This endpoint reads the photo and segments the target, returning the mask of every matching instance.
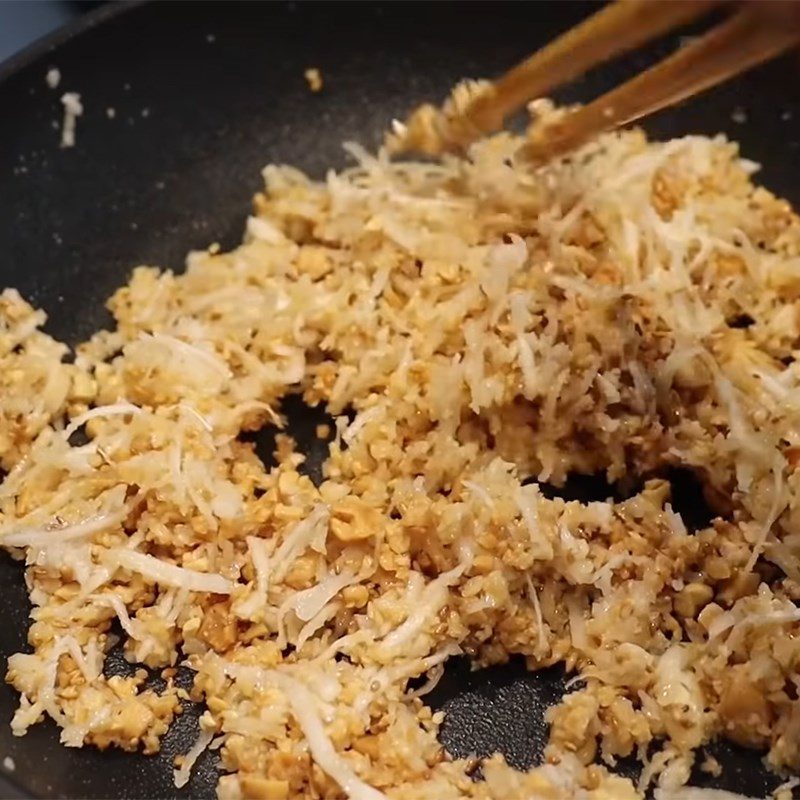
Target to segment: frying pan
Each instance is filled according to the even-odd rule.
[[[390,120],[426,99],[439,100],[460,77],[493,76],[594,10],[586,3],[339,3],[162,3],[104,6],[0,67],[0,279],[50,314],[47,331],[72,345],[110,321],[102,303],[138,263],[181,269],[186,252],[215,241],[228,248],[239,242],[252,193],[260,187],[259,170],[266,162],[290,162],[321,178],[326,168],[347,163],[339,143],[353,138],[373,147]],[[8,726],[17,698],[5,684],[0,689],[0,761],[10,755],[16,768],[2,776],[0,797],[213,798],[217,774],[214,754],[206,753],[185,790],[174,790],[171,773],[173,755],[187,749],[197,730],[198,708],[189,708],[166,737],[158,757],[62,748],[54,724],[38,724],[22,739],[14,739]],[[648,123],[656,137],[723,132],[740,141],[747,156],[763,164],[760,181],[793,201],[800,199],[800,97],[792,59],[772,63]],[[455,757],[502,751],[512,764],[524,768],[540,758],[545,740],[544,710],[564,693],[564,672],[557,667],[528,676],[520,662],[476,672],[457,659],[429,700],[448,714],[440,738]],[[762,797],[780,782],[763,769],[759,754],[720,743],[710,748],[725,768],[721,779],[695,774],[693,782]],[[19,564],[0,558],[0,648],[3,658],[26,647],[28,603]],[[590,98],[676,47],[674,39],[591,74],[556,95],[563,102]],[[60,92],[79,91],[85,107],[74,149],[59,149]],[[318,410],[311,411],[291,399],[287,404],[293,433],[311,449]],[[573,497],[606,496],[614,489],[585,478],[556,491]],[[689,486],[675,486],[686,515],[698,513],[698,493]],[[302,73],[313,65],[322,71],[326,88],[311,95]],[[63,81],[57,92],[47,88],[44,77],[50,66],[59,67]],[[131,668],[114,652],[106,669],[122,673]],[[325,453],[311,451],[311,473]],[[617,769],[635,776],[636,765],[623,763]],[[258,446],[269,453],[268,432]]]

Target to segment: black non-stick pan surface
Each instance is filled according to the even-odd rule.
[[[339,143],[354,139],[373,146],[390,121],[425,99],[439,100],[460,77],[493,76],[592,11],[593,5],[566,2],[510,3],[255,4],[226,2],[105,6],[0,68],[0,285],[17,287],[30,302],[48,311],[50,333],[73,345],[109,321],[102,302],[141,262],[181,270],[186,251],[216,242],[227,248],[239,242],[252,193],[260,187],[259,170],[268,162],[289,162],[322,177],[326,168],[347,163]],[[138,798],[213,797],[217,773],[213,753],[202,758],[188,787],[178,792],[172,784],[171,757],[187,749],[196,731],[197,709],[187,711],[166,737],[159,757],[61,748],[55,726],[46,722],[15,740],[8,726],[17,698],[5,684],[0,689],[0,763],[9,755],[16,766],[0,783],[0,797]],[[653,120],[648,127],[657,136],[723,132],[742,142],[745,155],[764,164],[761,181],[794,201],[800,200],[800,97],[796,59],[774,63]],[[447,711],[441,739],[453,756],[484,755],[501,750],[513,765],[525,768],[540,758],[545,738],[544,710],[564,693],[564,674],[557,668],[528,676],[520,663],[473,673],[463,660],[452,664],[430,703]],[[28,604],[20,566],[0,558],[0,649],[4,658],[26,646]],[[693,782],[762,797],[779,782],[762,768],[761,755],[721,744],[711,748],[725,768],[719,780],[696,774]],[[678,38],[599,70],[558,94],[560,100],[585,100],[675,48]],[[85,108],[74,149],[59,149],[62,91],[80,92]],[[287,403],[294,434],[308,445],[316,415],[295,401]],[[702,513],[697,492],[676,477],[678,500],[687,519]],[[579,498],[615,490],[578,478],[560,492]],[[323,72],[325,89],[311,95],[302,73],[313,65]],[[47,68],[58,67],[63,78],[57,92],[45,86]],[[131,669],[117,653],[110,658],[110,670]],[[635,776],[634,764],[618,767]]]

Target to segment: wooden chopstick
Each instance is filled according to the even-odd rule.
[[[495,81],[490,94],[477,98],[465,114],[478,135],[500,129],[508,116],[522,108],[526,103],[575,78],[608,59],[632,50],[665,33],[698,18],[720,4],[723,0],[620,0],[611,3],[516,66]]]
[[[524,156],[534,160],[544,160],[571,150],[598,133],[634,121],[687,98],[774,57],[800,43],[800,5],[790,2],[773,2],[762,0],[745,6],[728,20],[658,64],[589,104],[546,126],[524,149]]]

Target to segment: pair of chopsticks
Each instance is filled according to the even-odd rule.
[[[525,155],[535,161],[544,160],[571,150],[597,134],[640,119],[701,92],[782,53],[800,43],[800,3],[789,0],[752,0],[734,6],[731,16],[710,31],[680,48],[670,57],[586,105],[541,128],[527,144]],[[461,130],[470,130],[470,139],[501,129],[506,119],[528,102],[573,79],[601,63],[636,48],[653,39],[698,18],[724,3],[719,0],[616,0],[500,77],[464,111]]]

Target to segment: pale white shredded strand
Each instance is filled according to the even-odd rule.
[[[153,556],[127,549],[119,549],[109,550],[106,557],[107,561],[120,567],[140,574],[149,579],[162,585],[199,592],[210,592],[218,594],[230,594],[233,590],[233,583],[220,575],[199,572],[167,563]]]
[[[182,756],[182,760],[180,768],[174,770],[174,783],[177,789],[183,788],[189,781],[191,776],[191,772],[197,760],[210,745],[214,736],[213,732],[201,729],[197,738],[185,755]]]
[[[83,115],[84,109],[81,100],[81,95],[74,92],[68,92],[62,95],[61,100],[64,109],[64,113],[62,126],[61,147],[66,148],[74,147],[76,142],[76,131],[77,119]]]

